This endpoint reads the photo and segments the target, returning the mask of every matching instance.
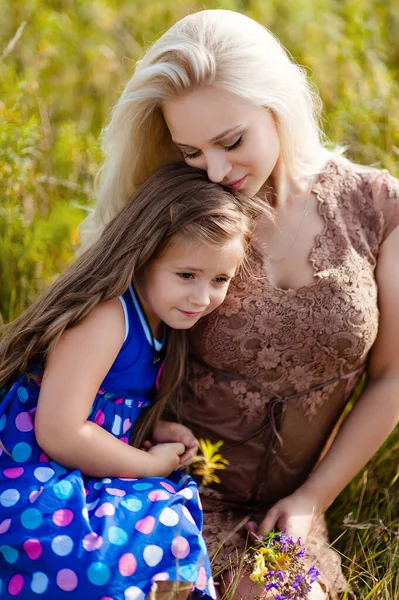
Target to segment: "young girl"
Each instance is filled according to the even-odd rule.
[[[181,164],[165,166],[145,183],[108,225],[99,239],[12,325],[2,341],[0,352],[0,516],[0,598],[32,598],[42,594],[52,599],[65,598],[68,592],[78,598],[110,600],[140,600],[145,598],[156,581],[157,598],[187,597],[187,590],[172,594],[173,582],[186,582],[206,596],[215,596],[205,544],[201,535],[202,516],[195,482],[177,470],[188,454],[184,445],[162,435],[162,425],[156,425],[164,407],[182,379],[185,357],[184,333],[171,331],[166,345],[166,327],[184,331],[223,302],[230,283],[244,257],[254,219],[261,204],[210,182],[204,173]],[[128,444],[130,431],[145,407],[150,407],[157,386],[159,398],[135,433],[135,445],[139,447],[153,429],[154,444],[147,452]]]

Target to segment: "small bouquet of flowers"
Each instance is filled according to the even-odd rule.
[[[308,599],[312,583],[319,577],[319,572],[314,565],[307,570],[302,560],[306,551],[302,544],[301,537],[296,541],[290,536],[286,536],[284,532],[270,532],[262,539],[258,539],[258,545],[252,548],[250,553],[246,557],[247,566],[251,569],[250,578],[255,583],[274,594],[275,600],[304,600]]]
[[[229,461],[223,457],[219,452],[220,447],[224,444],[221,440],[214,444],[209,440],[200,438],[198,441],[199,454],[193,458],[190,466],[193,474],[201,479],[202,486],[206,486],[213,482],[216,483],[220,483],[220,478],[215,473],[216,470],[224,469],[229,465]]]

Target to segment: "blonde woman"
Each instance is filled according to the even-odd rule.
[[[105,160],[98,191],[97,208],[84,227],[89,241],[125,203],[131,193],[159,165],[177,158],[205,171],[210,179],[252,196],[256,194],[275,210],[276,222],[259,217],[252,246],[252,272],[256,276],[233,281],[225,304],[192,330],[190,364],[180,418],[197,436],[224,441],[224,455],[231,463],[222,474],[222,483],[204,492],[205,536],[215,554],[215,572],[225,569],[220,594],[234,575],[234,562],[245,548],[246,536],[276,527],[307,540],[309,560],[315,562],[321,574],[311,591],[311,598],[337,598],[347,588],[338,556],[328,545],[323,513],[392,431],[399,419],[399,271],[399,183],[386,172],[358,166],[343,158],[343,150],[328,143],[318,126],[319,98],[307,80],[304,70],[294,63],[273,35],[253,20],[232,11],[207,10],[184,17],[147,50],[115,107],[104,137]],[[335,437],[342,413],[360,377],[366,372],[368,381],[354,409]],[[254,598],[260,591],[242,576],[233,598]],[[247,518],[246,529],[238,526]]]

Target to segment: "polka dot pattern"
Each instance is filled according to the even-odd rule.
[[[21,515],[21,522],[22,526],[26,529],[33,530],[37,529],[42,524],[43,518],[41,513],[38,509],[34,508],[27,508]]]
[[[33,427],[33,424],[31,416],[26,412],[23,412],[19,413],[15,420],[15,424],[17,429],[21,432],[27,432],[32,431]]]
[[[15,479],[21,476],[24,472],[24,471],[23,467],[14,467],[12,468],[4,469],[3,473],[7,478],[11,479]]]
[[[139,588],[135,586],[132,586],[128,588],[124,591],[125,600],[144,600],[145,596],[143,592]]]
[[[85,478],[78,469],[69,470],[47,456],[38,446],[34,431],[34,419],[39,389],[35,382],[22,377],[10,393],[11,400],[3,403],[1,398],[0,407],[6,406],[6,413],[0,416],[1,439],[10,455],[3,452],[0,461],[0,589],[9,597],[49,598],[63,596],[109,600],[122,600],[145,600],[153,581],[171,581],[178,577],[183,581],[197,582],[197,590],[209,593],[210,568],[205,546],[200,530],[202,521],[195,484],[190,478],[177,471],[168,478]],[[104,392],[96,396],[89,418],[124,442],[128,442],[129,431],[146,402]]]
[[[36,594],[44,594],[47,590],[49,583],[49,579],[45,573],[39,571],[34,573],[33,573],[31,585],[31,590]]]
[[[60,535],[55,537],[52,541],[51,546],[54,553],[59,556],[63,557],[69,555],[72,551],[74,545],[73,541],[70,536],[64,535]]]
[[[67,592],[75,590],[78,584],[78,579],[76,573],[70,569],[65,568],[58,571],[56,578],[56,582],[58,587],[62,590]]]
[[[53,490],[54,493],[57,497],[58,498],[62,500],[67,499],[71,497],[73,493],[73,487],[71,483],[66,480],[62,480],[60,481],[54,485]]]
[[[143,557],[145,562],[148,566],[153,567],[159,564],[162,559],[163,555],[163,551],[161,547],[157,545],[147,545],[144,550]]]
[[[18,557],[18,551],[14,548],[6,545],[2,545],[1,547],[0,545],[0,554],[1,552],[4,558],[9,564],[13,564],[17,561]]]
[[[16,596],[20,594],[24,585],[24,579],[22,575],[20,574],[16,574],[11,577],[11,578],[8,585],[8,591],[11,596]]]
[[[94,585],[101,586],[105,585],[109,581],[111,573],[109,568],[106,564],[99,562],[94,562],[89,566],[87,573],[88,578]]]
[[[28,444],[24,442],[20,442],[15,445],[12,451],[12,457],[16,462],[21,463],[26,462],[29,458],[31,456],[32,450],[31,446]]]
[[[118,545],[116,546],[121,546],[125,545],[128,540],[128,535],[126,531],[120,527],[114,526],[110,526],[108,530],[108,538],[111,544]]]
[[[5,519],[1,522],[0,523],[0,534],[3,534],[7,532],[11,524],[11,519]]]
[[[181,536],[176,536],[172,542],[171,549],[172,553],[176,558],[181,559],[186,558],[190,551],[190,547],[188,541],[185,537]]]
[[[0,494],[0,504],[4,507],[10,507],[15,505],[18,501],[20,497],[18,490],[11,488],[6,490]]]
[[[68,526],[73,520],[74,516],[74,515],[71,509],[60,509],[55,511],[52,517],[53,523],[60,527]]]
[[[118,567],[120,574],[126,577],[130,576],[136,571],[137,565],[137,561],[135,557],[132,553],[127,553],[122,555],[118,563]]]
[[[42,483],[44,483],[48,481],[52,478],[54,474],[54,470],[48,467],[39,467],[35,469],[34,474],[35,478]]]
[[[27,539],[29,540],[25,540],[23,544],[23,548],[26,553],[26,554],[30,560],[37,560],[42,554],[43,548],[41,543],[40,540],[36,539]]]
[[[84,548],[87,552],[91,552],[95,550],[97,550],[102,547],[103,541],[103,537],[94,532],[92,532],[88,534],[83,538],[82,544]]]

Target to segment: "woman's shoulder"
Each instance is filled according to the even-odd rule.
[[[357,181],[359,186],[373,184],[378,181],[383,182],[386,180],[391,186],[396,186],[396,191],[399,185],[399,180],[390,174],[388,170],[371,166],[356,163],[342,155],[336,155],[327,162],[323,172],[340,179],[351,180],[355,183]]]
[[[355,163],[342,156],[338,156],[328,162],[320,180],[321,187],[323,185],[339,199],[343,209],[355,213],[363,212],[363,217],[369,222],[369,218],[374,216],[376,226],[380,231],[380,241],[384,240],[399,224],[399,179],[393,176],[386,170]]]

